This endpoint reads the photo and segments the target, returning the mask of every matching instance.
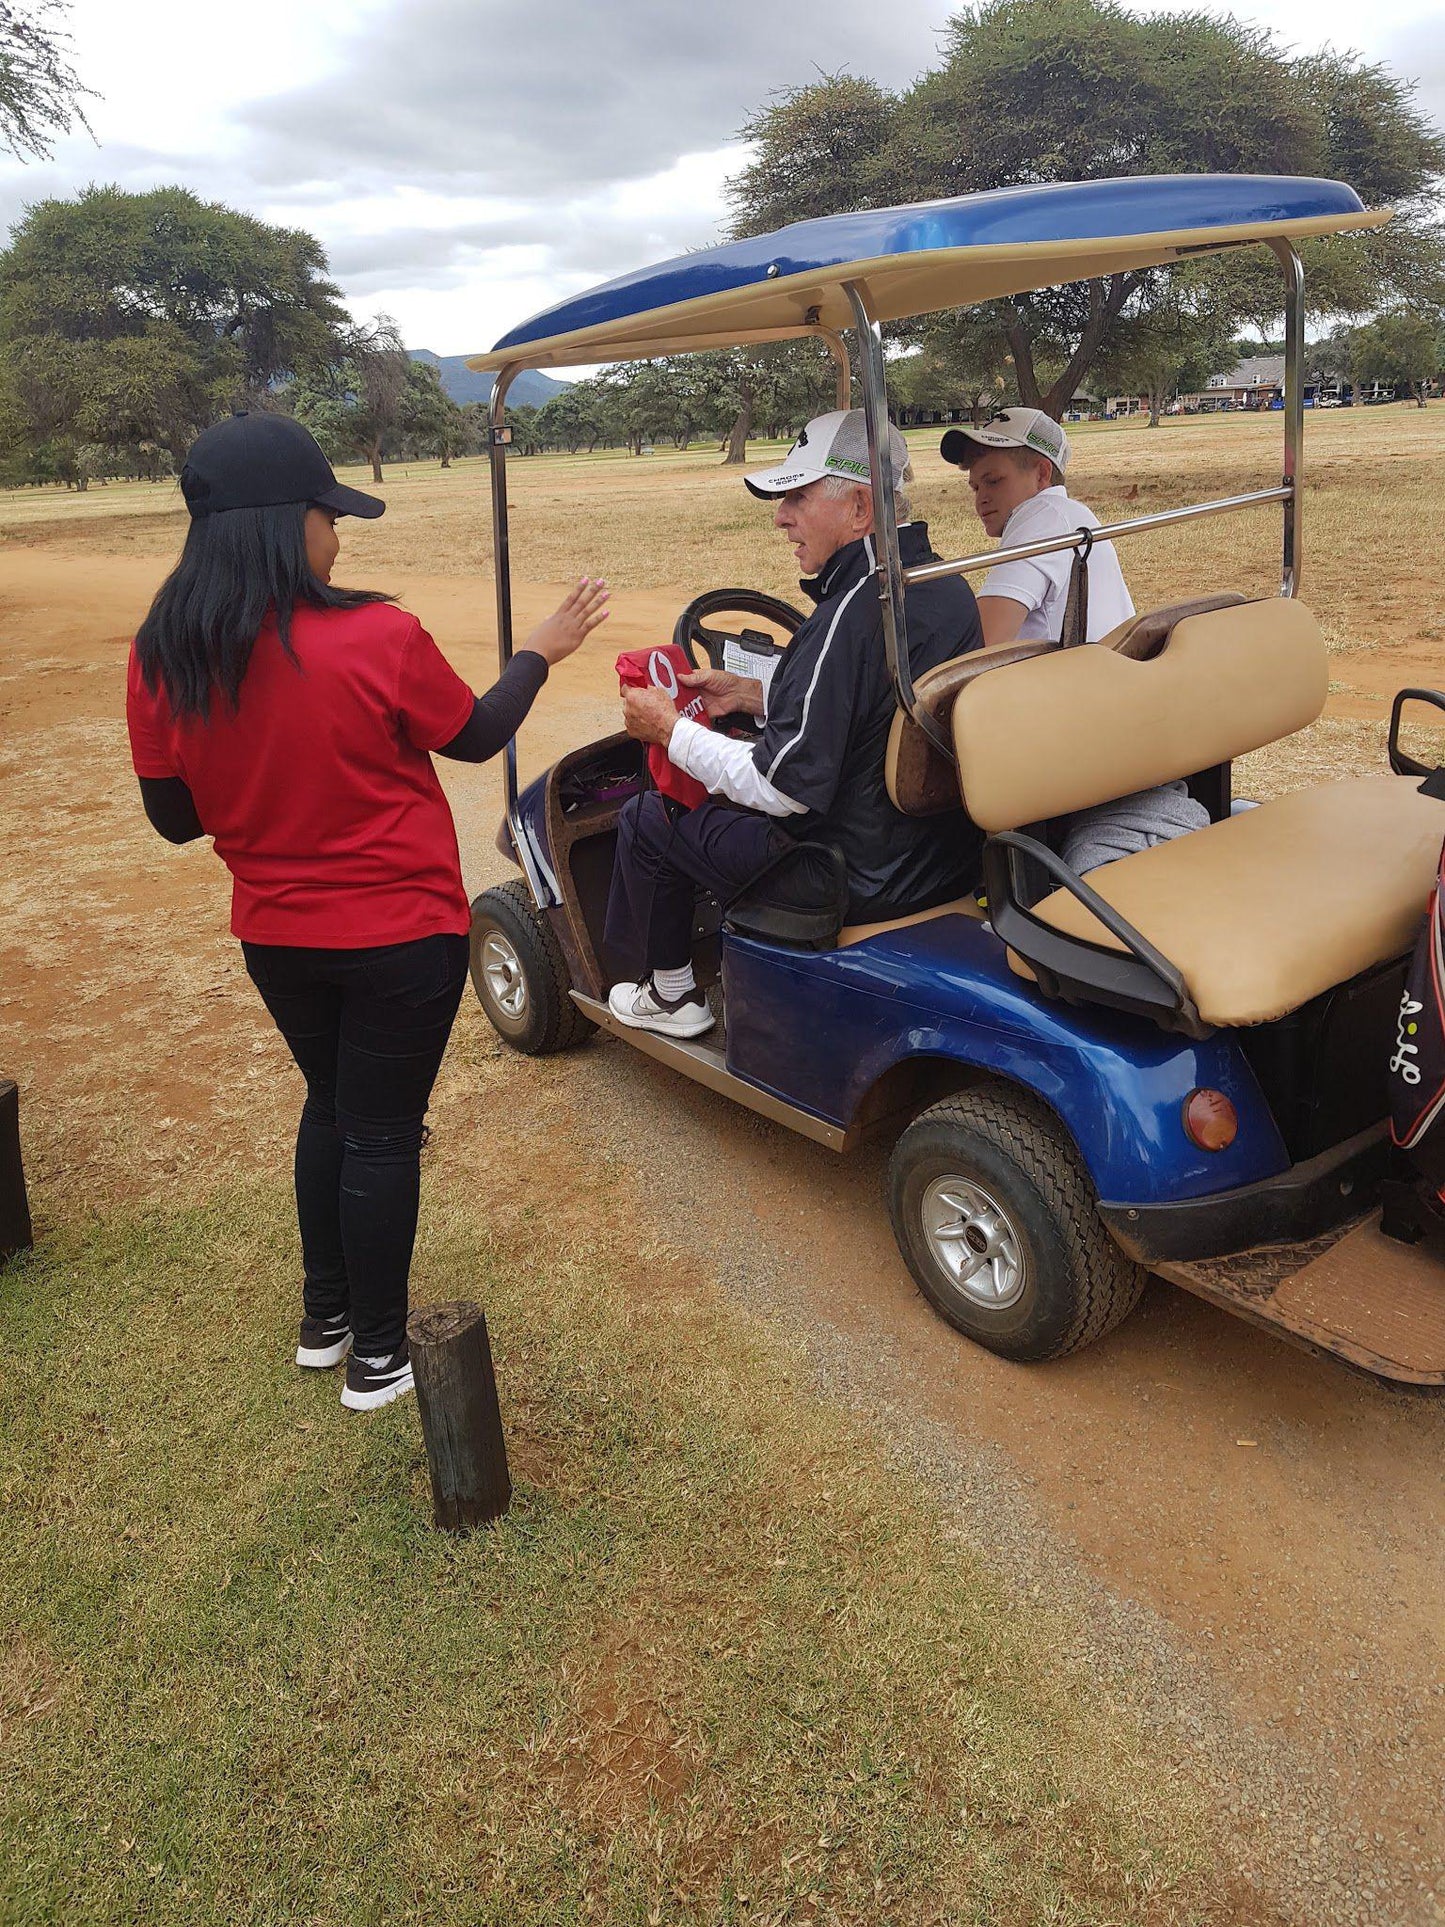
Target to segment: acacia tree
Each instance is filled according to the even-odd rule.
[[[1347,349],[1348,371],[1355,384],[1379,382],[1397,390],[1405,387],[1421,409],[1425,408],[1429,386],[1445,366],[1440,318],[1396,309],[1376,316],[1372,321],[1350,332]]]
[[[70,9],[59,0],[36,0],[22,6],[17,0],[0,0],[0,146],[22,161],[51,156],[55,134],[69,133],[76,125],[90,132],[82,102],[94,93],[82,84],[70,60],[71,37],[58,25]]]
[[[408,369],[401,418],[406,440],[415,453],[439,456],[442,469],[450,467],[453,456],[462,453],[468,441],[468,424],[463,410],[446,394],[435,366],[412,359]]]
[[[0,383],[24,444],[108,449],[150,443],[165,449],[178,464],[195,433],[233,406],[268,406],[276,383],[323,366],[335,356],[343,313],[319,243],[303,232],[281,229],[174,187],[133,195],[105,186],[88,190],[74,200],[48,200],[31,207],[0,259]]]
[[[312,431],[332,461],[363,460],[370,463],[373,483],[384,483],[382,461],[404,429],[412,363],[403,346],[397,325],[389,316],[377,315],[371,323],[352,328],[344,335],[342,356],[297,384],[292,399],[296,416]]]
[[[834,388],[833,362],[818,342],[806,339],[737,349],[697,358],[711,413],[725,433],[724,462],[733,466],[747,462],[747,440],[760,429],[774,437],[799,429],[808,418],[831,407]]]
[[[803,218],[851,209],[1040,182],[1205,171],[1332,175],[1349,179],[1368,203],[1395,206],[1398,220],[1381,235],[1343,238],[1310,246],[1310,282],[1317,311],[1362,312],[1391,296],[1419,300],[1445,286],[1445,247],[1433,223],[1432,193],[1445,166],[1445,144],[1412,99],[1410,85],[1383,69],[1331,51],[1293,59],[1265,32],[1238,21],[1192,13],[1138,17],[1107,0],[984,0],[949,21],[941,66],[900,96],[852,76],[831,76],[777,97],[744,127],[755,157],[730,185],[738,233],[758,233]],[[1169,272],[1144,269],[987,304],[968,325],[992,333],[994,355],[1022,401],[1060,415],[1124,320],[1147,316],[1167,295]],[[1280,311],[1277,269],[1228,256],[1200,265],[1214,305],[1244,320]],[[900,337],[932,344],[948,338],[953,322],[917,323]]]
[[[545,446],[564,449],[575,454],[585,448],[591,454],[604,431],[605,424],[597,381],[588,379],[574,383],[561,393],[550,398],[538,413],[537,432]]]

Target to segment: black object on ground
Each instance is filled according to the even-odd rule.
[[[463,1301],[413,1310],[407,1321],[407,1333],[432,1484],[435,1522],[444,1529],[461,1532],[493,1521],[507,1510],[512,1495],[501,1416],[484,1312],[478,1304]]]
[[[18,1087],[13,1080],[0,1080],[0,1262],[33,1244],[33,1234],[22,1160],[18,1116]]]

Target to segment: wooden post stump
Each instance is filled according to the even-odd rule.
[[[491,1522],[508,1510],[511,1490],[500,1410],[484,1312],[478,1304],[464,1301],[416,1309],[408,1317],[407,1334],[433,1490],[435,1524],[458,1533]]]
[[[30,1248],[34,1241],[23,1168],[18,1119],[18,1087],[13,1080],[0,1080],[0,1263],[20,1250]]]

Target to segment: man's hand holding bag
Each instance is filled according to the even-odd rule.
[[[679,679],[692,670],[692,662],[680,645],[670,645],[624,652],[617,657],[616,666],[622,690],[656,688],[669,697],[678,715],[706,726],[707,717],[704,697],[687,689]],[[648,742],[648,768],[657,791],[691,810],[706,798],[708,791],[699,781],[680,770],[670,761],[666,747],[658,742]]]

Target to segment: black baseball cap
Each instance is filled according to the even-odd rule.
[[[203,431],[190,448],[179,481],[192,519],[235,509],[306,503],[370,519],[384,514],[386,501],[340,484],[319,444],[302,423],[280,414],[239,412]]]

